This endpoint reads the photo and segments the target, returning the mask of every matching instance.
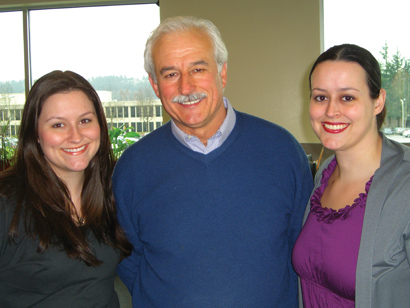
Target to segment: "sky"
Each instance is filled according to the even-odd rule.
[[[382,48],[386,41],[389,48],[389,54],[394,55],[398,49],[403,57],[410,59],[410,41],[409,37],[410,21],[409,17],[410,7],[410,1],[406,0],[323,0],[324,4],[324,44],[325,50],[337,44],[348,43],[356,44],[369,50],[377,60],[382,60],[381,54]]]
[[[67,9],[39,10],[30,11],[30,32],[32,68],[34,80],[55,69],[75,71],[88,79],[92,77],[112,75],[140,78],[146,75],[143,65],[143,53],[146,40],[151,32],[159,23],[159,7],[155,4],[146,4],[142,5],[131,5],[104,7]],[[22,22],[22,16],[20,12],[11,12],[9,13],[0,13],[0,81],[13,80],[20,80],[24,78]]]

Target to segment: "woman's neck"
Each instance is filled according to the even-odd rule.
[[[71,199],[76,211],[76,215],[80,217],[83,215],[82,212],[82,207],[81,200],[82,192],[84,181],[84,173],[78,174],[73,174],[73,176],[63,178],[62,180],[65,184],[66,185],[70,195]]]
[[[338,172],[340,179],[350,180],[351,179],[370,178],[374,173],[380,166],[381,155],[382,149],[382,139],[378,134],[377,137],[369,142],[359,147],[357,147],[348,151],[335,151],[335,155],[338,163]]]

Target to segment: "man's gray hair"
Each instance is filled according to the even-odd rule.
[[[212,41],[214,49],[214,55],[219,74],[221,72],[224,64],[227,63],[228,57],[228,52],[218,29],[211,21],[189,16],[180,16],[178,17],[168,18],[161,22],[159,26],[152,32],[146,43],[144,54],[144,67],[147,73],[157,82],[155,71],[155,67],[152,52],[153,47],[158,40],[165,34],[188,31],[194,29],[201,30],[208,34]]]

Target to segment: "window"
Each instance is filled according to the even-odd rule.
[[[130,122],[132,129],[133,127],[132,131],[136,132],[137,131],[136,129],[137,125],[136,122],[132,122],[131,124]]]
[[[387,136],[400,142],[410,142],[405,136],[410,137],[410,129],[406,133],[404,128],[410,128],[410,41],[406,38],[409,26],[407,13],[410,9],[410,2],[399,0],[359,0],[344,0],[343,2],[331,0],[323,0],[324,50],[336,45],[346,43],[356,44],[369,50],[379,62],[382,70],[382,86],[386,89],[387,95],[386,101],[387,115],[384,126],[386,134],[390,132],[394,133]]]
[[[158,117],[162,116],[162,107],[160,106],[155,106],[156,113],[156,117]]]
[[[35,79],[55,69],[67,70],[73,70],[88,79],[109,76],[122,76],[140,78],[146,76],[143,66],[143,52],[146,39],[151,31],[159,24],[159,10],[156,4],[140,4],[136,5],[125,5],[38,10],[30,11],[30,28],[33,78]]]
[[[21,110],[19,109],[12,109],[14,110],[10,110],[10,114],[11,120],[16,120],[20,121],[21,119]]]
[[[0,23],[2,47],[0,49],[0,96],[2,99],[5,95],[9,95],[12,93],[24,93],[24,67],[23,24],[22,22],[23,14],[20,10],[15,12],[4,12],[0,13]]]
[[[155,0],[125,0],[126,5],[103,5],[87,6],[83,0],[80,7],[52,7],[41,9],[35,7],[26,9],[16,8],[14,12],[8,5],[9,12],[2,12],[0,3],[0,31],[3,44],[0,50],[0,125],[12,117],[8,133],[15,135],[20,122],[25,99],[25,92],[35,80],[54,70],[71,70],[81,75],[89,81],[97,91],[104,106],[109,127],[117,127],[123,125],[121,119],[130,121],[128,108],[130,101],[137,101],[135,93],[150,86],[143,65],[143,53],[147,37],[159,23],[159,8]],[[23,25],[25,19],[30,35],[30,45],[26,48],[27,59],[31,66],[25,70],[25,51],[24,41],[28,41],[28,33]],[[134,106],[130,114],[135,118],[136,111]],[[66,1],[66,6],[79,1]],[[150,4],[135,4],[141,2]]]
[[[19,125],[12,125],[10,126],[11,130],[11,135],[14,136],[18,134],[19,130]]]
[[[153,115],[153,106],[142,106],[142,112],[143,110],[142,117],[148,118],[146,117],[152,117]]]
[[[5,12],[0,14],[0,35],[1,39],[0,58],[0,124],[6,136],[16,136],[16,126],[19,122],[21,118],[19,113],[16,114],[15,107],[17,98],[15,93],[25,93],[24,78],[24,56],[23,35],[22,12]]]
[[[142,127],[142,123],[141,122],[137,122],[137,132],[143,132]]]
[[[117,107],[117,117],[119,118],[123,118],[123,107]]]

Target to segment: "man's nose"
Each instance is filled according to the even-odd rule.
[[[190,94],[195,91],[195,85],[193,81],[193,77],[189,74],[181,74],[180,79],[180,93],[184,95],[186,95]]]

